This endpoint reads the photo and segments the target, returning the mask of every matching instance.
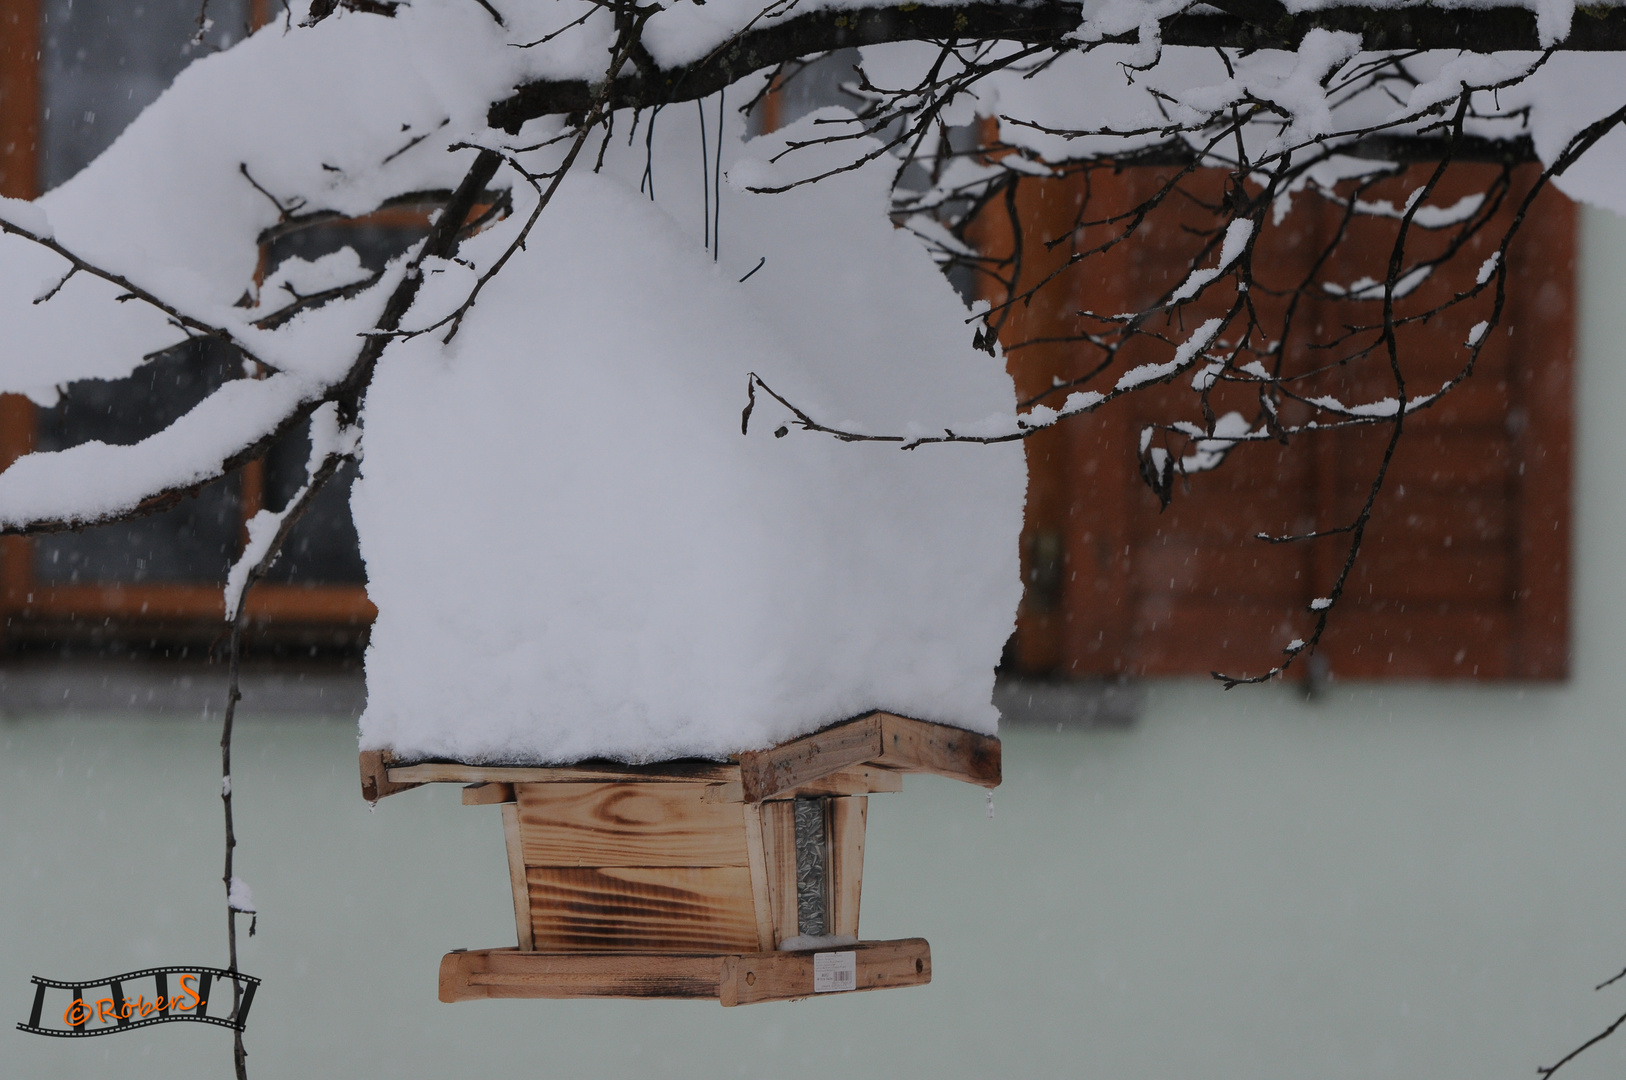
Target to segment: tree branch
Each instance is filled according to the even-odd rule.
[[[313,503],[317,494],[351,456],[348,452],[328,453],[284,510],[276,532],[260,558],[249,568],[235,597],[227,597],[232,612],[228,651],[228,692],[221,733],[224,858],[223,880],[227,895],[229,971],[238,972],[237,917],[241,912],[231,899],[235,877],[234,861],[235,837],[231,752],[236,709],[241,697],[241,652],[243,631],[246,623],[246,598],[248,593],[269,571],[294,527]],[[234,1031],[233,1057],[236,1080],[246,1080],[246,1051],[243,1044],[242,1029]],[[232,1016],[241,1008],[241,984],[234,980]]]
[[[1002,40],[1065,49],[1088,48],[1088,44],[1067,40],[1083,22],[1080,4],[1054,1],[1030,6],[987,2],[944,6],[897,5],[856,11],[826,10],[806,13],[742,33],[697,63],[662,69],[651,77],[640,71],[617,77],[608,88],[582,80],[532,82],[518,87],[510,97],[491,106],[487,122],[512,134],[527,120],[549,115],[586,112],[602,92],[610,108],[648,108],[704,98],[750,74],[813,54],[849,47],[915,40]],[[1289,15],[1270,0],[1226,0],[1227,14],[1176,14],[1162,22],[1161,37],[1166,45],[1244,49],[1294,49],[1313,28],[1360,34],[1366,51],[1433,49],[1480,52],[1541,51],[1534,12],[1521,8],[1337,7]],[[1576,9],[1571,34],[1557,48],[1568,51],[1626,51],[1626,8]],[[1133,43],[1137,34],[1108,40]]]
[[[430,234],[386,302],[372,334],[367,335],[348,373],[323,394],[300,403],[275,428],[223,459],[218,470],[194,482],[151,494],[134,507],[96,520],[37,519],[0,529],[0,535],[27,535],[80,530],[115,520],[127,520],[167,510],[246,464],[263,456],[274,444],[306,420],[312,412],[328,401],[338,403],[341,424],[354,424],[375,364],[394,334],[422,284],[421,264],[429,258],[446,258],[455,250],[467,217],[482,196],[503,159],[493,151],[482,151],[430,230]],[[85,263],[85,270],[103,277],[110,276]],[[78,263],[70,252],[63,255]]]

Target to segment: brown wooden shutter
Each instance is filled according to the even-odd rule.
[[[1281,660],[1281,649],[1313,626],[1309,603],[1327,593],[1345,557],[1341,538],[1271,546],[1254,537],[1342,525],[1358,509],[1389,432],[1382,426],[1238,447],[1218,471],[1177,479],[1173,502],[1165,511],[1138,477],[1135,451],[1142,424],[1175,416],[1198,420],[1187,377],[1067,422],[1028,441],[1030,489],[1021,563],[1028,587],[1008,661],[1020,672],[1067,677],[1261,672]],[[1564,197],[1545,191],[1511,250],[1508,310],[1473,377],[1438,406],[1410,417],[1358,563],[1320,652],[1322,669],[1343,677],[1561,679],[1567,675],[1575,210]],[[1101,355],[1079,342],[1043,343],[1087,328],[1076,311],[1134,311],[1183,278],[1198,247],[1187,227],[1213,228],[1210,210],[1172,198],[1142,226],[1134,241],[1068,267],[1069,254],[1101,242],[1105,227],[1074,230],[1086,180],[1024,178],[1012,203],[1027,263],[1021,286],[1060,273],[1030,304],[1014,306],[1001,334],[1021,399],[1089,371]],[[1431,393],[1462,361],[1470,325],[1485,316],[1482,305],[1463,305],[1405,334],[1408,394]],[[1285,226],[1262,236],[1255,266],[1303,273],[1316,239],[1331,236],[1341,212],[1330,200],[1301,194]],[[1537,173],[1522,167],[1495,223],[1418,290],[1419,301],[1444,299],[1470,282]],[[1392,222],[1360,222],[1325,275],[1334,281],[1382,276],[1394,236]],[[1095,171],[1088,180],[1091,221],[1136,203],[1163,183],[1165,170],[1146,167]],[[1496,166],[1455,166],[1430,201],[1445,206],[1490,182]],[[1348,403],[1391,394],[1384,367],[1364,384],[1340,369],[1325,380]],[[1010,214],[996,205],[979,222],[977,239],[991,255],[1010,252]],[[1399,205],[1426,175],[1414,170],[1378,189]],[[1187,187],[1211,203],[1223,194],[1223,174],[1201,174]],[[1095,386],[1154,356],[1131,345]],[[1311,304],[1299,316],[1324,323],[1339,317],[1334,304]],[[1185,332],[1210,315],[1201,304],[1185,317]]]
[[[38,195],[38,150],[40,111],[40,83],[38,61],[40,53],[40,14],[37,0],[0,0],[0,196],[30,200]],[[32,449],[36,413],[33,404],[22,395],[0,394],[0,470]],[[24,537],[0,537],[0,605],[8,612],[26,602],[32,546]]]

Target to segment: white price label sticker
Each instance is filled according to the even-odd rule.
[[[814,993],[856,990],[856,951],[819,953],[814,954]]]

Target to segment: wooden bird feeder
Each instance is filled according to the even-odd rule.
[[[501,806],[518,936],[517,947],[451,952],[440,963],[440,1000],[448,1002],[490,998],[714,998],[725,1006],[806,997],[828,990],[868,990],[925,984],[931,980],[930,947],[924,939],[859,941],[859,913],[868,794],[900,791],[904,773],[933,773],[992,788],[1001,782],[1000,740],[951,727],[877,712],[727,763],[673,762],[643,766],[591,761],[563,767],[489,767],[450,762],[400,762],[380,751],[361,754],[362,792],[369,801],[426,783],[462,782],[464,804]]]

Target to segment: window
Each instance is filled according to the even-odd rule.
[[[136,644],[207,645],[220,634],[223,608],[219,583],[244,542],[243,522],[263,506],[281,506],[302,481],[308,445],[300,434],[274,447],[263,460],[161,513],[121,525],[0,542],[0,601],[9,642],[126,640]],[[0,4],[0,194],[26,198],[64,182],[96,156],[202,50],[224,47],[267,18],[267,0],[210,0],[211,30],[195,45],[197,0],[11,0]],[[59,449],[85,441],[134,442],[162,428],[226,380],[242,376],[239,357],[216,342],[194,341],[171,348],[119,383],[72,384],[54,407],[42,409],[17,396],[0,397],[0,465],[31,449]],[[373,616],[348,508],[349,476],[329,486],[296,529],[276,568],[249,599],[249,614],[263,636],[310,646],[353,647]],[[311,258],[348,244],[375,267],[421,234],[426,218],[419,208],[401,208],[362,222],[335,222],[282,236],[267,247],[268,267],[293,254]]]

